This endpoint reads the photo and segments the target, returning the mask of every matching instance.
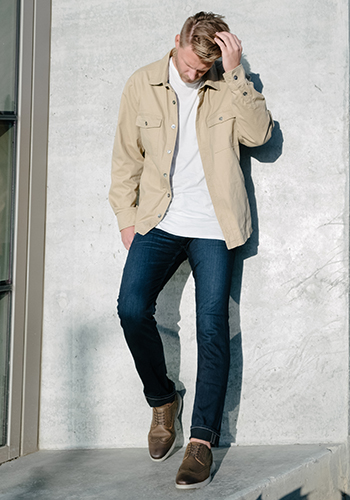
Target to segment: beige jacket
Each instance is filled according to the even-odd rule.
[[[117,217],[120,230],[135,225],[135,231],[143,235],[156,226],[163,217],[171,201],[170,170],[176,142],[178,121],[177,98],[168,81],[168,66],[171,51],[161,60],[137,70],[129,79],[122,95],[112,161],[112,182],[109,195],[110,203]],[[196,124],[199,149],[208,188],[217,218],[229,249],[243,244],[251,234],[251,216],[243,176],[239,163],[239,143],[249,146],[257,146],[266,142],[271,136],[273,121],[266,107],[264,97],[254,89],[253,84],[246,79],[244,70],[241,65],[230,72],[224,74],[221,63],[217,61],[207,73],[205,84],[200,88]]]

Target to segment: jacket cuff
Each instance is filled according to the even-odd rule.
[[[225,72],[223,76],[224,76],[225,81],[229,84],[234,85],[237,89],[241,86],[246,84],[246,76],[245,71],[242,64],[241,64],[229,72]]]
[[[237,100],[236,103],[251,108],[256,108],[255,101],[258,94],[254,89],[254,85],[247,80],[245,71],[241,63],[240,65],[235,68],[231,71],[224,73],[224,78],[231,91],[235,96]]]
[[[116,214],[117,216],[118,223],[119,229],[120,231],[126,227],[135,226],[136,219],[137,207],[132,207]]]

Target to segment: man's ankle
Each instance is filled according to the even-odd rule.
[[[204,444],[210,449],[211,449],[211,445],[210,442],[200,439],[194,438],[190,438],[190,442],[198,442]]]

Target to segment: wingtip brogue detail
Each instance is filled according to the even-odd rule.
[[[177,393],[175,400],[171,403],[168,403],[162,406],[153,408],[153,416],[150,430],[148,435],[149,455],[152,460],[158,462],[164,461],[172,452],[175,446],[176,442],[175,421],[181,411],[182,401],[181,396]]]
[[[176,479],[175,486],[179,489],[197,489],[206,486],[211,480],[211,476],[215,469],[215,465],[213,461],[212,451],[205,444],[196,442],[190,442],[186,449],[183,461],[179,469]]]

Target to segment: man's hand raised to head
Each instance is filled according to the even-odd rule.
[[[236,68],[240,63],[242,52],[242,46],[241,42],[236,35],[228,32],[217,32],[214,40],[219,46],[221,50],[222,54],[222,61],[225,72],[228,72]]]

